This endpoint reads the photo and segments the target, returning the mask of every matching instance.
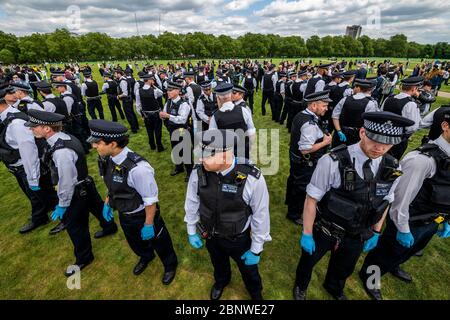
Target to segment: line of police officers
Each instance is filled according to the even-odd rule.
[[[381,299],[381,291],[367,285],[367,266],[384,265],[383,273],[389,272],[402,276],[399,265],[425,246],[437,229],[438,223],[445,223],[438,235],[445,237],[450,236],[450,228],[447,222],[449,209],[444,196],[448,186],[445,177],[448,159],[448,112],[432,123],[443,134],[416,151],[424,157],[410,157],[423,160],[412,169],[425,171],[421,177],[428,202],[416,213],[408,212],[408,204],[401,203],[402,211],[395,211],[395,199],[409,199],[402,194],[407,191],[411,201],[423,204],[425,200],[417,200],[420,187],[411,188],[411,182],[405,183],[402,191],[395,197],[400,167],[397,159],[387,153],[394,146],[405,142],[409,136],[408,129],[417,124],[417,119],[410,120],[412,101],[406,98],[416,94],[421,78],[404,79],[403,93],[387,99],[397,99],[384,107],[392,112],[372,112],[378,108],[370,96],[373,80],[355,80],[353,96],[348,94],[349,85],[339,86],[341,77],[346,77],[350,73],[332,74],[333,81],[327,84],[322,78],[329,65],[320,65],[317,74],[306,82],[296,81],[294,73],[289,74],[291,82],[285,87],[286,76],[282,73],[275,87],[276,96],[272,110],[273,121],[282,117],[280,97],[289,97],[284,105],[292,120],[290,154],[291,167],[287,190],[288,218],[300,224],[303,211],[304,225],[301,239],[302,255],[298,266],[294,298],[304,299],[313,267],[329,249],[333,252],[324,286],[337,299],[346,299],[343,290],[346,278],[351,275],[359,255],[376,247],[383,223],[389,211],[388,226],[378,248],[369,255],[360,274],[366,290],[373,298]],[[25,232],[47,222],[49,209],[57,202],[51,218],[63,220],[74,245],[76,264],[82,269],[93,261],[88,224],[88,211],[98,218],[103,229],[98,237],[116,232],[112,209],[118,210],[122,227],[132,250],[140,257],[133,273],[140,274],[154,257],[154,249],[165,265],[163,284],[169,284],[175,276],[177,260],[168,232],[160,215],[153,170],[147,161],[127,148],[128,140],[127,129],[121,124],[99,120],[91,120],[89,141],[99,153],[100,172],[108,189],[106,201],[102,201],[87,171],[82,142],[84,138],[69,131],[78,115],[78,126],[83,129],[83,109],[68,80],[61,78],[53,82],[61,94],[66,108],[51,93],[51,85],[39,82],[37,86],[47,102],[40,104],[34,100],[20,99],[19,104],[25,105],[28,115],[8,105],[8,97],[21,87],[8,87],[2,91],[2,123],[1,156],[32,203],[32,221]],[[165,93],[155,85],[154,74],[140,74],[143,84],[135,90],[138,114],[154,114],[147,126],[150,146],[163,149],[160,139],[161,118],[165,121],[170,134],[173,148],[191,138],[185,135],[182,140],[173,139],[173,132],[196,131],[196,126],[188,123],[200,119],[202,128],[207,124],[210,130],[201,134],[201,165],[192,168],[192,162],[184,163],[189,181],[185,207],[190,245],[197,249],[203,245],[197,230],[204,236],[215,271],[211,299],[218,299],[231,278],[229,256],[237,262],[245,284],[252,298],[261,300],[261,280],[256,266],[265,241],[270,241],[268,199],[267,188],[259,170],[247,161],[235,157],[237,141],[242,141],[247,159],[255,131],[250,109],[242,99],[247,89],[221,80],[211,95],[212,82],[207,81],[198,86],[191,71],[183,75],[187,88],[182,99],[183,86],[177,78],[165,83],[167,99],[163,109],[160,98]],[[337,139],[346,143],[325,154],[332,141],[326,115],[333,88],[343,94],[332,113]],[[118,88],[127,119],[132,123],[129,83],[120,70],[116,70],[116,77],[120,76]],[[20,147],[23,138],[35,146],[35,160],[39,156],[38,145],[43,144],[41,161],[32,161],[33,165],[42,164],[42,170],[20,161],[28,157]],[[31,127],[36,140],[26,130],[14,128],[24,124]],[[273,82],[273,73],[271,65],[266,78]],[[182,163],[177,165],[173,175],[183,171]],[[244,131],[242,136],[230,133],[229,129]],[[299,100],[293,99],[299,90],[305,97]],[[92,118],[94,110],[99,108],[93,104],[88,108]],[[57,198],[52,186],[58,184]],[[396,251],[391,251],[393,241],[397,246]]]

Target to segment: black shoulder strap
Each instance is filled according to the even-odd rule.
[[[329,154],[331,158],[335,161],[338,161],[339,159],[339,154],[345,151],[347,151],[347,145],[343,144],[340,145],[330,150]]]
[[[438,155],[436,154],[440,152],[439,146],[435,144],[430,143],[426,143],[416,149],[418,151],[422,154],[423,154],[430,157],[434,157],[434,155]]]
[[[259,179],[261,175],[261,172],[259,168],[252,164],[246,159],[244,164],[238,164],[236,170],[247,175],[250,175],[256,178],[257,179]]]
[[[141,156],[136,153],[132,152],[128,152],[127,156],[127,160],[128,159],[135,164],[136,164],[142,161],[145,161],[145,159]]]
[[[5,121],[3,122],[6,126],[7,125],[12,122],[12,121],[16,119],[20,119],[28,122],[29,118],[25,113],[21,112],[9,112],[6,117]]]

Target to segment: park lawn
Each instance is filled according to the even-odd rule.
[[[161,211],[172,237],[179,261],[179,266],[176,278],[170,286],[166,287],[161,284],[163,269],[159,259],[155,259],[143,274],[137,277],[131,272],[138,259],[129,248],[121,229],[114,235],[101,240],[92,239],[95,262],[82,272],[81,290],[68,290],[63,272],[68,265],[74,262],[73,249],[67,233],[51,236],[47,235],[54,222],[27,235],[20,235],[17,230],[28,220],[30,207],[12,175],[1,164],[0,173],[2,180],[0,187],[0,299],[208,299],[213,279],[213,270],[206,249],[194,250],[188,245],[185,223],[183,222],[185,189],[184,175],[169,177],[171,168],[169,137],[164,127],[163,139],[167,150],[162,153],[151,152],[148,146],[145,129],[140,118],[141,128],[137,134],[131,136],[130,148],[147,158],[155,169],[158,186]],[[296,267],[300,256],[299,236],[302,229],[285,219],[286,207],[284,203],[286,180],[289,172],[288,149],[289,137],[286,128],[272,122],[269,114],[263,118],[260,111],[261,97],[260,92],[255,96],[255,127],[280,130],[280,169],[277,175],[266,176],[270,197],[271,229],[272,242],[266,243],[260,265],[264,288],[263,294],[266,299],[291,299]],[[406,285],[387,274],[382,281],[383,293],[386,299],[450,299],[450,241],[435,237],[427,248],[422,258],[413,257],[403,267],[414,276],[414,283]],[[329,254],[315,267],[308,293],[308,299],[331,299],[321,285],[324,280]],[[223,299],[249,299],[237,269],[233,263],[233,279],[224,292]],[[355,272],[347,282],[346,291],[350,299],[368,299]],[[94,177],[101,195],[105,196],[105,187],[98,175],[95,150],[88,157],[90,174]],[[423,133],[419,132],[413,136],[410,149],[418,146]],[[99,229],[98,222],[91,216],[91,234]],[[107,120],[111,118],[104,95],[103,104]],[[98,82],[102,83],[95,64],[93,75]],[[435,107],[450,100],[439,97]],[[357,266],[358,271],[363,260],[364,254]]]

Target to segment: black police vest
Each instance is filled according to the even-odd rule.
[[[304,95],[306,96],[315,92],[315,86],[320,80],[324,80],[320,77],[313,77],[308,80]]]
[[[272,77],[273,77],[273,73],[265,73],[263,77],[263,82],[264,86],[263,90],[267,92],[272,92],[274,91]]]
[[[66,96],[71,97],[74,101],[74,102],[71,109],[71,115],[75,116],[79,116],[81,113],[81,107],[79,103],[77,103],[77,99],[75,95],[72,93],[65,93],[65,94],[60,96],[61,99]],[[67,103],[66,105],[66,109],[68,109],[67,107]],[[63,99],[64,103],[66,102]]]
[[[234,106],[232,110],[227,111],[223,111],[218,110],[214,115],[218,130],[219,129],[230,129],[234,130],[241,129],[245,132],[247,131],[248,127],[244,119],[242,107],[238,106]]]
[[[281,85],[283,82],[284,81],[280,80],[276,83],[275,90],[276,95],[281,96]]]
[[[246,77],[245,76],[243,85],[248,91],[252,91],[256,88],[254,88],[254,84],[253,82],[254,78],[252,77],[248,78],[250,77]]]
[[[136,81],[133,77],[126,77],[126,79],[128,86],[128,96],[130,96],[134,97],[134,88]]]
[[[42,109],[42,111],[44,111],[44,107],[41,102],[33,99],[34,100],[29,101],[25,100],[21,100],[16,108],[20,111],[26,114],[28,114],[28,105],[31,104],[35,103],[39,105]]]
[[[108,95],[115,96],[117,95],[118,91],[118,85],[116,81],[112,80],[107,80],[106,82],[108,83],[108,87],[105,91]]]
[[[156,111],[160,109],[159,101],[155,98],[154,93],[154,89],[152,88],[145,89],[141,88],[140,90],[139,88],[139,95],[141,100],[142,108],[145,111]]]
[[[200,205],[199,209],[200,217],[200,222],[210,235],[215,235],[225,237],[232,237],[242,233],[249,217],[252,213],[250,206],[246,204],[243,198],[243,193],[248,176],[251,175],[257,179],[259,179],[261,173],[257,168],[249,164],[236,164],[234,169],[225,176],[222,176],[214,172],[208,172],[201,166],[197,166],[198,182],[198,193],[200,200]]]
[[[173,102],[170,98],[167,102],[167,112],[168,114],[176,117],[179,113],[180,106],[185,102],[184,100],[180,98],[177,103]],[[171,132],[177,129],[182,128],[186,128],[187,126],[187,121],[186,119],[186,123],[182,124],[175,123],[170,120],[167,120],[166,125],[169,132]]]
[[[304,124],[308,122],[313,125],[321,126],[320,120],[316,120],[314,116],[309,114],[305,114],[304,112],[299,112],[294,118],[292,124],[290,146],[290,160],[296,163],[312,162],[314,166],[320,158],[326,153],[328,147],[326,146],[312,153],[306,154],[308,155],[303,155],[299,149],[298,143],[299,143],[301,136],[301,129]],[[323,137],[316,140],[313,144],[319,143],[323,141]]]
[[[363,122],[362,115],[365,111],[367,104],[372,100],[368,97],[361,99],[356,99],[352,96],[346,97],[344,105],[343,105],[339,120],[341,127],[347,127],[360,128],[363,126]]]
[[[343,97],[344,93],[346,89],[346,86],[340,87],[336,84],[335,85],[331,85],[327,84],[324,88],[324,90],[330,90],[329,98],[333,101],[329,103],[329,109],[334,108],[337,104]]]
[[[345,229],[347,233],[354,235],[362,234],[367,234],[369,229],[379,221],[389,204],[383,198],[388,195],[392,185],[396,179],[401,174],[398,170],[398,161],[389,154],[384,155],[380,164],[378,171],[372,180],[368,180],[362,179],[356,172],[353,167],[353,162],[346,146],[342,145],[331,150],[330,155],[334,161],[338,161],[341,180],[341,185],[337,188],[331,188],[324,196],[318,204],[318,210],[321,217],[328,222],[332,222]],[[348,169],[354,169],[350,175]]]
[[[65,116],[66,118],[66,120],[69,116],[66,103],[65,103],[63,99],[59,97],[56,97],[52,98],[46,98],[42,101],[45,102],[47,101],[51,103],[55,106],[55,113]]]
[[[305,81],[300,81],[302,82],[294,82],[292,85],[292,96],[293,100],[298,101],[296,102],[301,102],[303,99],[303,93],[300,89],[301,85],[305,83]]]
[[[126,77],[125,79],[121,79],[118,86],[118,94],[121,95],[123,94],[122,87],[121,89],[120,83],[123,81],[125,81],[127,89],[128,94],[127,96],[128,98],[132,97],[132,93],[130,92],[133,90],[129,88],[131,88],[130,83]]]
[[[292,86],[294,83],[293,81],[289,80],[285,83],[285,98],[287,101],[291,101],[293,97],[292,92]]]
[[[74,83],[70,81],[65,83],[71,88],[71,93],[74,97],[75,104],[81,105],[83,99],[82,96],[81,89]]]
[[[196,107],[196,103],[199,98],[200,97],[202,93],[202,89],[201,88],[198,84],[194,83],[190,83],[189,86],[192,90],[194,97],[194,107]]]
[[[212,101],[204,95],[201,96],[200,99],[204,105],[205,113],[208,117],[211,117],[218,109],[217,98],[215,93],[213,93],[213,97]]]
[[[28,122],[28,117],[25,113],[19,112],[14,113],[8,113],[4,121],[0,125],[0,161],[4,162],[8,166],[13,164],[17,162],[21,157],[18,149],[15,149],[8,145],[6,141],[6,132],[9,124],[16,119],[20,119]],[[24,126],[24,130],[26,129]]]
[[[404,98],[400,99],[396,99],[393,95],[385,100],[383,108],[384,111],[388,111],[397,114],[401,116],[402,115],[402,111],[405,105],[408,103],[413,101],[412,97],[408,96]]]
[[[442,133],[442,129],[441,124],[444,120],[444,113],[448,112],[450,111],[450,107],[439,107],[441,108],[437,109],[433,116],[433,122],[429,132],[428,137],[432,140],[434,140],[438,138]]]
[[[195,82],[198,84],[200,84],[205,81],[206,78],[205,75],[196,75]]]
[[[450,218],[450,156],[448,155],[435,144],[425,144],[417,149],[420,153],[433,158],[436,164],[436,172],[433,177],[425,179],[421,188],[409,207],[409,215],[410,221],[425,221],[436,217],[440,214]]]
[[[55,151],[66,148],[74,151],[77,155],[77,160],[75,164],[76,169],[77,173],[77,181],[79,182],[85,180],[88,176],[88,170],[85,152],[81,143],[77,138],[69,134],[70,140],[59,139],[55,142],[54,146],[48,149],[44,155],[44,163],[49,167],[51,172],[52,182],[55,185],[57,185],[59,180],[58,170],[52,158]]]
[[[120,212],[131,212],[139,208],[143,203],[143,199],[135,189],[130,187],[127,182],[129,173],[140,161],[147,161],[137,154],[132,152],[128,152],[127,157],[120,165],[114,163],[112,159],[108,157],[105,161],[99,158],[99,164],[100,172],[108,189],[109,203],[112,208],[117,210]]]
[[[85,84],[87,88],[85,92],[87,97],[95,97],[99,96],[99,91],[97,83],[95,80],[91,80],[93,81],[86,81]]]

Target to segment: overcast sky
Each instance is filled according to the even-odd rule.
[[[216,34],[225,34],[235,37],[247,32],[262,33],[273,33],[283,35],[300,35],[305,38],[315,35],[344,35],[346,26],[356,24],[362,25],[362,33],[370,36],[387,38],[397,33],[403,33],[412,41],[423,43],[450,42],[450,0],[444,0],[338,0],[301,0],[297,1],[279,0],[274,1],[256,0],[173,0],[169,1],[95,0],[68,1],[64,0],[0,0],[0,30],[18,35],[50,32],[57,28],[65,27],[74,32],[80,34],[93,31],[104,32],[114,37],[137,35],[135,13],[140,34],[158,34],[159,30],[183,33],[198,31]]]

